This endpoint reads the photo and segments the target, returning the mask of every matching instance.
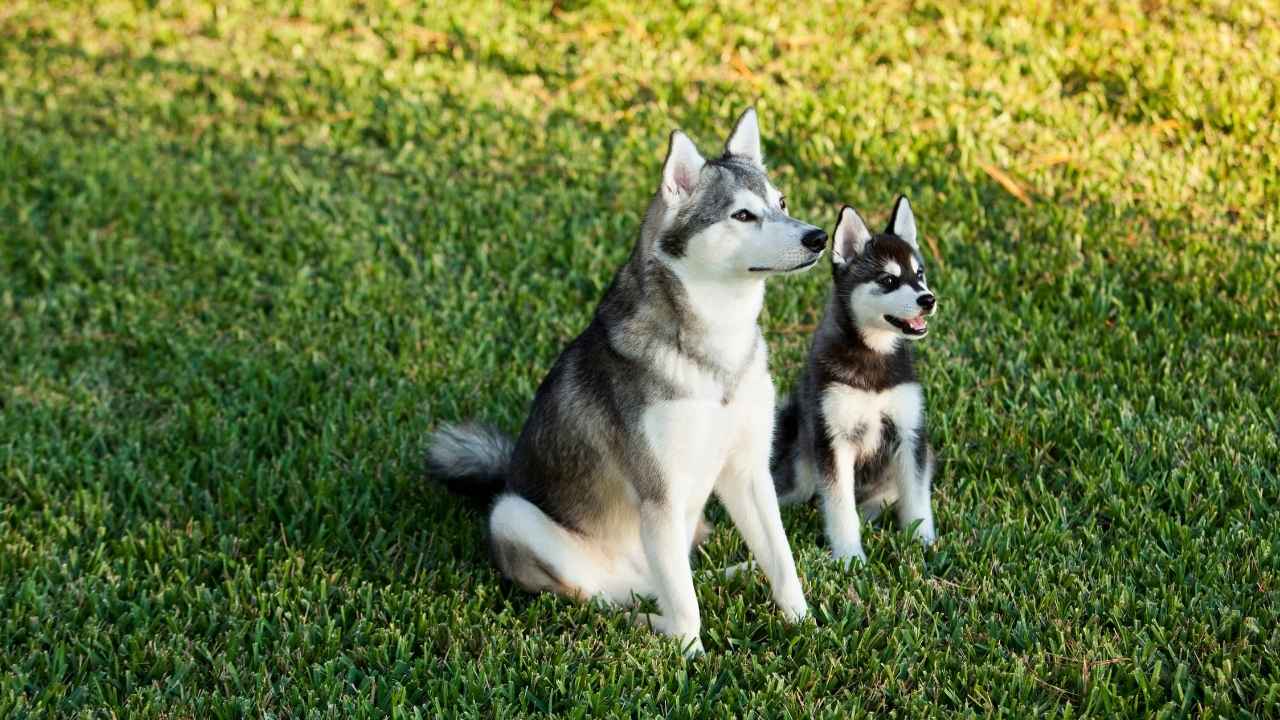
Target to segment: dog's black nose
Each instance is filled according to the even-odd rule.
[[[936,303],[936,298],[931,292],[918,296],[917,301],[920,306],[927,311],[933,309]]]
[[[814,252],[818,252],[825,248],[827,238],[827,234],[821,229],[816,228],[805,233],[801,240],[802,244],[808,249]]]

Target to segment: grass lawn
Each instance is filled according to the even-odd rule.
[[[1280,716],[1280,107],[1280,9],[1273,3],[840,3],[806,10],[792,3],[672,4],[641,12],[617,3],[359,3],[230,0],[216,3],[7,0],[0,5],[0,717],[311,717],[593,715],[691,717]],[[940,465],[935,494],[940,542],[927,553],[886,525],[866,531],[869,567],[846,573],[828,559],[815,507],[784,511],[814,620],[784,626],[761,577],[719,581],[712,570],[744,557],[744,544],[715,505],[716,534],[694,563],[707,656],[686,664],[674,643],[631,629],[625,616],[514,590],[487,562],[480,513],[423,480],[422,446],[434,424],[478,415],[516,431],[535,387],[630,251],[672,127],[682,127],[710,153],[746,104],[757,104],[773,175],[795,215],[830,228],[842,201],[882,223],[895,193],[912,197],[942,312],[920,349]],[[825,270],[771,282],[763,321],[779,388],[792,385],[830,282]]]

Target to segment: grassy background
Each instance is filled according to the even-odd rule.
[[[787,3],[684,4],[637,12],[621,4],[304,2],[6,2],[0,5],[0,716],[309,717],[520,714],[810,717],[971,715],[1280,715],[1280,415],[1280,260],[1279,12],[1274,3],[843,3],[803,10]],[[686,665],[673,644],[630,629],[624,616],[521,593],[502,583],[485,559],[479,514],[422,481],[420,449],[433,423],[479,415],[514,429],[557,350],[580,329],[633,240],[671,128],[682,127],[711,152],[743,106],[759,107],[772,171],[796,215],[830,227],[841,201],[882,222],[895,192],[912,195],[943,313],[921,351],[942,466],[935,493],[941,541],[927,554],[886,527],[867,531],[870,567],[846,574],[828,562],[814,508],[785,513],[815,622],[784,627],[760,578],[720,582],[710,572],[746,552],[723,516],[696,570],[708,656]],[[825,272],[773,282],[763,319],[780,388],[790,386],[828,287]]]

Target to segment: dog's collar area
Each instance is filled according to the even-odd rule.
[[[892,325],[900,330],[904,333],[911,336],[918,336],[922,337],[927,334],[927,324],[922,325],[919,329],[913,328],[908,322],[887,314],[882,317]],[[923,316],[920,317],[923,321]]]

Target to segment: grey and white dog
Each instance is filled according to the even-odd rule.
[[[429,472],[462,494],[497,495],[489,516],[490,545],[497,565],[506,576],[526,589],[627,606],[637,596],[656,596],[660,613],[640,616],[644,625],[679,639],[688,653],[701,652],[700,617],[688,556],[701,533],[703,508],[714,491],[770,582],[776,602],[791,622],[806,617],[807,607],[781,519],[769,467],[775,396],[763,337],[757,324],[768,276],[802,270],[816,264],[825,246],[825,232],[788,216],[784,198],[765,176],[757,116],[751,108],[742,115],[719,158],[705,160],[685,134],[672,133],[659,189],[649,206],[631,256],[614,277],[589,326],[562,353],[538,389],[528,418],[515,444],[494,429],[472,424],[442,427],[434,434],[428,455]]]
[[[905,197],[898,198],[886,231],[873,237],[856,211],[846,205],[841,211],[833,239],[832,267],[834,286],[823,318],[815,334],[804,373],[779,415],[774,452],[775,483],[782,503],[807,501],[817,492],[821,497],[827,535],[834,555],[843,561],[865,560],[858,511],[872,519],[887,505],[895,503],[902,527],[915,526],[916,536],[927,545],[936,539],[930,496],[934,457],[927,440],[923,393],[916,372],[911,342],[927,335],[927,317],[937,310],[936,298],[927,285],[912,208]]]

